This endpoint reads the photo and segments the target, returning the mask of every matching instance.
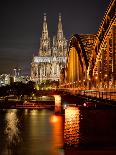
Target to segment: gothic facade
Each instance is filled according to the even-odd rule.
[[[54,81],[58,81],[60,80],[60,76],[61,70],[65,67],[66,61],[67,45],[67,41],[65,37],[64,37],[62,25],[61,15],[59,13],[58,25],[57,32],[56,36],[53,37],[52,46],[51,43],[50,38],[48,34],[48,28],[47,23],[46,14],[44,14],[44,18],[43,25],[42,34],[40,40],[40,46],[39,51],[37,56],[34,56],[31,65],[31,77],[32,81],[34,81],[38,83],[44,82],[47,80]]]

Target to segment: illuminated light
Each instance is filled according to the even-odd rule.
[[[65,105],[64,103],[64,110],[67,106],[66,103]]]
[[[83,81],[85,82],[85,78]]]
[[[88,105],[85,103],[82,105],[85,107]]]
[[[31,112],[31,116],[32,114],[33,116],[38,114],[38,110],[32,110]]]
[[[95,79],[97,80],[98,78],[96,75]]]
[[[9,109],[8,112],[12,112],[10,113],[15,112],[16,114],[17,110],[18,109]]]
[[[105,78],[106,77],[109,75],[105,74]]]
[[[42,96],[42,98],[47,98],[47,96]]]
[[[20,135],[20,132],[18,128],[19,119],[18,121],[18,119],[15,111],[8,111],[8,113],[6,115],[6,122],[7,122],[6,126],[5,133],[7,136],[8,141],[8,145],[14,145],[17,146],[15,145],[21,141]]]
[[[55,101],[55,111],[56,113],[60,113],[61,111],[61,96],[59,95],[54,95]]]
[[[53,114],[50,118],[50,122],[53,123],[57,123],[59,119],[58,120],[58,116],[54,115]]]
[[[59,95],[54,95],[55,101],[55,105],[61,105],[61,96]]]
[[[110,86],[111,85],[114,83],[110,82]]]
[[[50,88],[46,87],[46,91],[47,90]]]
[[[67,107],[65,110],[65,120],[64,135],[64,140],[65,144],[70,145],[68,146],[73,145],[78,145],[79,143],[79,136],[80,138],[79,131],[79,122],[80,122],[79,120],[80,112],[78,108],[79,107]]]
[[[39,90],[39,86],[37,84],[36,86],[36,90]]]
[[[25,109],[25,115],[29,114],[28,113],[28,109]]]
[[[61,148],[62,147],[64,143],[63,142],[63,117],[58,115],[51,115],[50,119],[49,120],[52,126],[52,130],[53,128],[52,133],[52,137],[51,135],[52,141],[56,142],[52,145],[54,149],[55,148]],[[58,154],[60,155],[59,152]]]

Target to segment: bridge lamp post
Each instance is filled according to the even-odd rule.
[[[75,89],[75,82],[73,82],[74,87]]]
[[[108,85],[107,80],[108,75],[106,74],[104,75],[105,83],[106,89]]]
[[[16,82],[17,73],[17,69],[16,68],[12,69],[14,70],[14,82]]]
[[[86,85],[85,87],[85,78],[83,81],[83,86],[85,90]]]

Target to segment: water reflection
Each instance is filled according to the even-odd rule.
[[[53,151],[54,149],[54,154],[60,155],[64,155],[63,148],[62,150],[63,144],[63,117],[59,115],[53,115],[55,114],[51,115],[50,120],[51,126],[52,124],[52,130],[53,128],[52,133],[52,143],[53,141],[52,146]]]
[[[79,121],[80,112],[78,108],[79,107],[67,107],[65,110],[65,120],[64,135],[64,142],[66,146],[70,146],[75,145],[73,146],[78,146],[79,142],[79,135],[80,137],[79,132],[79,123],[80,119]]]
[[[13,151],[15,147],[16,150],[16,148],[20,143],[21,141],[20,132],[18,128],[18,126],[19,120],[18,120],[16,112],[18,111],[15,110],[8,110],[8,113],[7,111],[5,119],[6,121],[6,125],[5,132],[7,143],[8,154],[15,154]]]
[[[56,115],[54,111],[47,109],[32,110],[28,109],[22,110],[0,110],[0,155],[21,155],[25,154],[32,155],[62,155],[67,154],[65,155],[74,154],[70,151],[74,149],[69,146],[77,147],[73,150],[98,150],[103,148],[108,150],[112,149],[116,150],[116,109],[107,110],[101,109],[78,109],[78,107],[72,107],[67,105],[65,108],[65,113]],[[24,140],[21,140],[21,136],[22,138]],[[63,147],[67,149],[62,149]],[[6,140],[7,137],[7,142]]]

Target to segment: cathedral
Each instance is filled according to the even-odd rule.
[[[53,36],[53,39],[51,43],[50,38],[48,34],[48,28],[46,14],[44,14],[43,25],[41,38],[40,36],[40,44],[39,51],[37,56],[33,56],[32,62],[31,65],[31,80],[37,83],[47,82],[46,81],[46,80],[53,81],[60,81],[61,72],[65,66],[66,62],[67,46],[67,41],[65,37],[64,37],[62,25],[61,14],[59,14],[58,23],[57,33],[56,36]]]

